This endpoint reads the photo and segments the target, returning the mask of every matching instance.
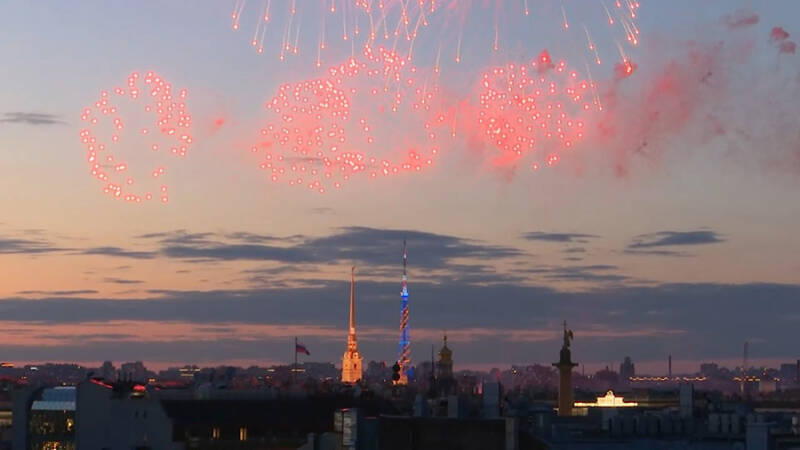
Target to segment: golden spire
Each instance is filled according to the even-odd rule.
[[[342,359],[342,382],[347,383],[355,383],[362,379],[362,357],[358,351],[355,324],[355,285],[354,277],[355,265],[351,269],[350,309],[349,312],[349,331],[347,341],[347,348]]]
[[[350,306],[349,325],[350,333],[355,333],[355,305],[354,282],[354,277],[355,265],[351,269],[351,278],[350,301]]]

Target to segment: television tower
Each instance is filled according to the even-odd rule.
[[[400,367],[400,378],[395,384],[404,385],[408,384],[408,375],[407,373],[410,368],[411,359],[410,358],[410,339],[408,327],[409,315],[409,308],[408,304],[409,298],[407,278],[407,248],[406,241],[404,240],[402,257],[403,265],[403,271],[401,287],[401,311],[400,332],[398,358],[397,362]]]

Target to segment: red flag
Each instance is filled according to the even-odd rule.
[[[310,356],[310,352],[308,350],[305,345],[298,343],[296,345],[296,353],[302,353]]]

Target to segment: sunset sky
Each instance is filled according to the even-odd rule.
[[[587,119],[588,137],[556,166],[533,172],[527,167],[496,167],[490,146],[476,137],[475,124],[462,124],[430,171],[373,180],[357,180],[325,195],[268,181],[249,149],[266,117],[264,106],[281,84],[318,77],[313,55],[277,60],[273,35],[268,35],[272,55],[256,55],[249,43],[252,30],[231,30],[232,1],[10,1],[0,2],[0,264],[0,360],[13,362],[141,360],[154,367],[182,364],[270,364],[290,361],[295,335],[309,347],[312,361],[339,361],[345,348],[350,266],[356,265],[358,342],[366,360],[392,361],[397,357],[402,242],[407,239],[413,361],[425,360],[446,331],[457,368],[552,362],[556,358],[563,319],[575,330],[573,357],[589,369],[618,363],[627,355],[648,373],[664,372],[669,353],[680,369],[694,370],[701,360],[736,365],[747,340],[752,361],[770,364],[799,359],[796,336],[800,320],[800,61],[790,45],[800,33],[800,3],[794,1],[642,0],[637,21],[642,43],[628,53],[637,71],[627,79],[614,78],[613,58],[619,58],[613,36],[605,34],[603,7],[582,9],[572,25],[594,31],[608,62],[592,70],[605,111]],[[194,142],[188,157],[169,161],[169,203],[133,205],[110,198],[90,174],[80,139],[81,110],[134,73],[151,70],[189,92]],[[557,31],[563,14],[547,0],[529,0],[537,6],[531,24],[509,12],[517,2],[499,2],[505,42],[496,53],[482,47],[493,40],[492,5],[469,8],[462,63],[455,64],[452,53],[460,29],[451,22],[421,32],[418,66],[430,69],[431,56],[443,48],[440,85],[459,106],[475,101],[477,76],[492,66],[536,57],[544,48],[584,68],[583,45],[572,32]],[[326,66],[345,58],[350,44],[333,41]],[[317,23],[305,23],[299,41],[318,39]],[[400,124],[380,124],[386,134],[405,128]],[[252,0],[244,11],[256,16],[260,1]],[[564,0],[568,19],[579,0]],[[775,26],[790,34],[775,40]]]

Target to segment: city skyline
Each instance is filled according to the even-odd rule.
[[[794,231],[799,220],[800,59],[770,42],[771,29],[783,26],[793,39],[800,33],[800,5],[788,1],[764,2],[644,2],[639,14],[643,45],[631,54],[638,72],[624,82],[598,73],[606,105],[626,104],[615,118],[649,114],[652,128],[630,119],[621,138],[594,140],[556,166],[535,172],[487,168],[480,155],[487,150],[460,136],[441,162],[421,176],[350,183],[340,191],[319,195],[268,182],[248,158],[248,141],[265,103],[282,83],[314,75],[313,69],[254,56],[240,35],[230,31],[229,4],[180,1],[163,6],[83,1],[75,5],[15,0],[0,6],[0,26],[10,38],[0,44],[0,57],[15,68],[4,74],[0,102],[0,341],[0,360],[18,362],[74,361],[83,364],[142,360],[149,366],[289,363],[296,335],[319,361],[339,361],[347,334],[348,269],[358,265],[358,339],[363,361],[394,361],[398,352],[398,300],[403,240],[409,242],[410,334],[421,355],[446,332],[457,370],[552,362],[564,319],[575,332],[573,358],[593,370],[631,357],[640,372],[665,374],[668,354],[678,372],[708,361],[735,367],[747,340],[753,365],[775,366],[799,358],[793,332],[800,323],[800,243]],[[88,173],[79,137],[81,109],[101,91],[120,83],[133,71],[156,70],[188,91],[196,128],[194,149],[172,174],[169,204],[130,205],[108,199]],[[488,64],[473,61],[443,64],[442,70],[470,79]],[[535,57],[553,39],[542,35],[522,57]],[[756,23],[735,20],[744,10]],[[472,95],[471,87],[455,86],[461,95]],[[513,50],[495,59],[512,59]]]

